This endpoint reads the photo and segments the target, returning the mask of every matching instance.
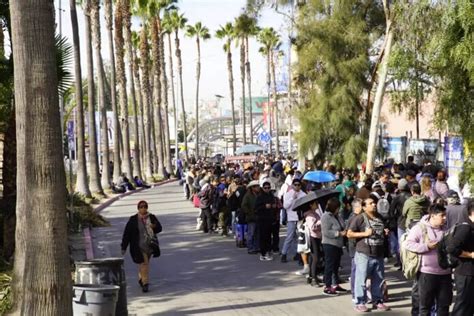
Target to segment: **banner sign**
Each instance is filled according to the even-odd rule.
[[[405,137],[384,137],[383,140],[383,146],[385,153],[386,158],[392,158],[397,163],[405,163],[406,152],[407,138]]]
[[[458,175],[462,172],[464,160],[463,141],[462,137],[445,137],[444,156],[445,162],[445,167],[449,176]]]

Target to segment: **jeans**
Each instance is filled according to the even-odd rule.
[[[372,302],[375,303],[383,302],[383,294],[382,285],[384,277],[384,261],[382,257],[371,257],[356,251],[354,259],[356,265],[355,278],[355,296],[356,304],[366,304],[366,279],[370,278]]]
[[[247,245],[248,251],[257,251],[259,248],[258,244],[257,225],[255,222],[250,222],[252,223],[248,223],[247,240]]]
[[[431,315],[431,309],[436,303],[436,312],[437,316],[449,316],[449,307],[452,301],[453,294],[452,293],[452,284],[451,275],[437,275],[424,273],[420,273],[418,281],[420,308],[420,316],[427,316]],[[470,293],[470,297],[472,300],[472,293]]]
[[[455,304],[453,309],[452,316],[474,315],[474,301],[472,298],[474,291],[474,277],[472,276],[459,275],[455,275],[455,281],[457,293],[456,298]]]
[[[356,265],[355,260],[353,257],[351,260],[351,274],[350,279],[351,291],[352,301],[355,302],[355,285],[356,269]]]
[[[267,221],[260,220],[259,222],[258,220],[258,231],[259,229],[258,235],[259,233],[260,249],[261,255],[263,256],[267,255],[268,252],[271,251],[272,241],[271,237],[272,229],[272,223]]]
[[[282,255],[287,255],[290,247],[290,245],[294,249],[296,253],[297,241],[297,233],[296,235],[297,227],[297,221],[288,221],[287,226],[287,234],[282,247]]]
[[[271,233],[271,250],[276,253],[278,253],[279,249],[280,237],[279,238],[280,227],[280,223],[278,222],[272,224]]]
[[[213,222],[212,213],[211,215],[211,210],[209,207],[207,208],[202,209],[203,230],[203,232],[207,233],[208,232],[212,230]]]
[[[397,260],[398,263],[399,259],[399,248],[397,232],[395,231],[390,231],[388,237],[389,241],[389,245],[390,251],[391,256],[396,256]]]
[[[323,248],[325,261],[324,278],[324,282],[326,287],[328,288],[332,286],[337,286],[339,278],[338,274],[339,270],[342,253],[342,248],[333,245],[327,244],[323,244]]]

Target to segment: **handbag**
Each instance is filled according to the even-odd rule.
[[[161,253],[159,242],[157,237],[155,236],[148,236],[148,238],[147,242],[148,246],[151,250],[153,255],[153,257],[158,257],[162,254]]]

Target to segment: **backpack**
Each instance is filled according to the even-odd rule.
[[[447,250],[447,246],[450,242],[450,241],[454,236],[456,229],[459,225],[470,225],[464,221],[463,223],[459,223],[450,228],[447,232],[444,233],[442,238],[439,242],[437,248],[437,254],[438,262],[439,266],[443,269],[447,269],[454,268],[459,264],[458,258],[451,254]]]
[[[416,253],[411,251],[406,248],[406,241],[408,236],[409,230],[401,236],[400,241],[400,257],[402,264],[402,270],[404,275],[406,279],[410,280],[414,280],[420,268],[421,264],[421,254]],[[422,237],[425,242],[428,242],[427,227],[423,224],[419,223],[420,227],[422,231]]]
[[[385,195],[380,196],[377,192],[373,192],[372,194],[376,196],[378,198],[377,207],[376,205],[377,211],[384,219],[388,219],[390,216],[390,203],[387,198],[388,194],[387,192]]]

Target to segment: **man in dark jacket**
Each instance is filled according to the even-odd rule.
[[[447,251],[459,259],[459,264],[455,270],[455,278],[457,294],[455,303],[452,314],[454,316],[474,315],[474,302],[473,298],[474,288],[474,199],[469,202],[467,213],[467,224],[462,224],[455,228],[455,232],[452,238],[448,239]]]
[[[276,198],[271,192],[271,184],[269,181],[265,181],[262,185],[263,192],[257,197],[255,206],[257,217],[257,224],[259,233],[260,245],[260,250],[261,254],[260,259],[262,261],[269,261],[274,259],[271,253],[271,249],[272,239],[271,241],[272,226],[277,220],[276,213],[277,215],[277,203]]]
[[[211,207],[212,203],[213,203],[214,189],[210,183],[209,184],[209,179],[205,178],[205,179],[201,180],[200,184],[201,188],[198,194],[200,201],[200,207],[202,211],[203,229],[203,233],[214,233],[213,228],[212,230],[213,223]]]
[[[257,225],[256,220],[257,220],[255,208],[256,200],[260,192],[259,182],[257,180],[253,180],[248,184],[247,188],[247,192],[244,196],[241,206],[243,213],[245,217],[245,220],[248,225],[247,238],[247,246],[249,254],[255,254],[259,252],[258,247],[259,249],[257,230]]]
[[[396,231],[397,234],[398,246],[400,241],[401,236],[405,233],[406,228],[405,223],[406,218],[402,214],[403,207],[406,201],[411,195],[411,193],[408,186],[408,182],[404,179],[400,179],[398,183],[398,192],[390,205],[390,218],[388,222],[388,227],[392,233],[392,231]],[[398,251],[397,256],[397,266],[400,266],[400,257]]]

